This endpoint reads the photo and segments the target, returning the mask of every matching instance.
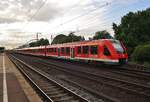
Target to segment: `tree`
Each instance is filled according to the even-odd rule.
[[[112,37],[108,32],[104,30],[105,31],[97,31],[95,34],[95,36],[93,36],[93,40],[102,39],[112,39]]]
[[[75,32],[70,32],[68,36],[67,36],[63,34],[57,35],[52,42],[52,44],[58,44],[70,42],[83,41],[85,40],[84,37],[80,36],[77,36],[73,33]]]
[[[37,42],[39,46],[42,45],[49,45],[49,40],[48,39],[44,39],[42,38],[38,41]]]
[[[61,35],[57,35],[53,40],[51,44],[58,44],[66,42],[66,40],[67,36],[63,34],[59,34]]]
[[[136,46],[139,45],[144,44],[142,43],[149,42],[150,40],[150,28],[149,30],[150,24],[150,8],[144,11],[140,11],[133,13],[134,12],[130,12],[121,18],[121,24],[117,25],[114,23],[113,22],[113,27],[115,34],[115,38],[123,40],[123,42],[127,45],[129,54],[131,54]]]
[[[49,45],[49,40],[47,39],[41,38],[40,40],[33,42],[29,43],[29,46],[32,47],[45,45]]]
[[[144,64],[145,62],[150,63],[150,43],[148,44],[140,45],[136,47],[132,55],[132,60],[139,63]]]
[[[75,32],[70,32],[67,38],[67,42],[72,42],[81,41],[85,40],[84,37],[80,36],[77,36],[73,33]]]

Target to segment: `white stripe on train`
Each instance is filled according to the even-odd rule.
[[[99,61],[106,62],[110,63],[108,62],[113,63],[119,63],[119,60],[106,59],[102,59],[90,58],[85,58],[77,57],[73,57],[73,58],[69,56],[65,56],[51,55],[45,55],[48,56],[58,58],[69,59],[82,60],[86,60]],[[46,56],[43,54],[31,54],[30,52],[30,55],[36,55],[39,56],[37,55],[42,56]],[[23,54],[25,54],[24,52]],[[28,52],[27,54],[29,54]]]

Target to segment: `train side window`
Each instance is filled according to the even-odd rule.
[[[65,52],[65,50],[63,46],[61,49],[61,53],[64,54]]]
[[[50,52],[50,48],[49,49],[48,47],[47,52]]]
[[[78,51],[78,54],[81,54],[81,46],[77,47]]]
[[[54,52],[54,48],[51,48],[51,52],[53,53]]]
[[[53,52],[57,53],[56,52],[56,48],[52,48],[55,50]]]
[[[104,55],[109,56],[111,55],[110,52],[106,46],[104,46]]]
[[[91,47],[91,52],[90,50],[91,54],[98,54],[98,46],[96,45],[92,46]]]
[[[66,54],[69,55],[70,55],[70,47],[66,47]]]
[[[83,54],[88,54],[89,48],[89,46],[83,46]]]
[[[56,53],[58,50],[56,47],[55,49]]]
[[[48,48],[48,52],[53,52],[53,49],[52,48]]]

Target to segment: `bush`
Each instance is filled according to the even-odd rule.
[[[132,55],[132,60],[138,63],[144,64],[145,62],[150,63],[150,44],[145,44],[147,45],[140,45],[136,47]]]

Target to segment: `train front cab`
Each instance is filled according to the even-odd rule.
[[[126,48],[125,50],[123,45],[121,45],[121,43],[117,40],[110,39],[112,40],[107,40],[103,41],[106,43],[103,43],[107,45],[105,47],[106,47],[108,51],[107,51],[106,50],[104,47],[104,55],[107,55],[107,52],[108,52],[109,52],[109,56],[108,54],[109,59],[116,60],[117,63],[115,64],[120,64],[120,65],[128,63],[127,62],[128,56],[126,52]]]

